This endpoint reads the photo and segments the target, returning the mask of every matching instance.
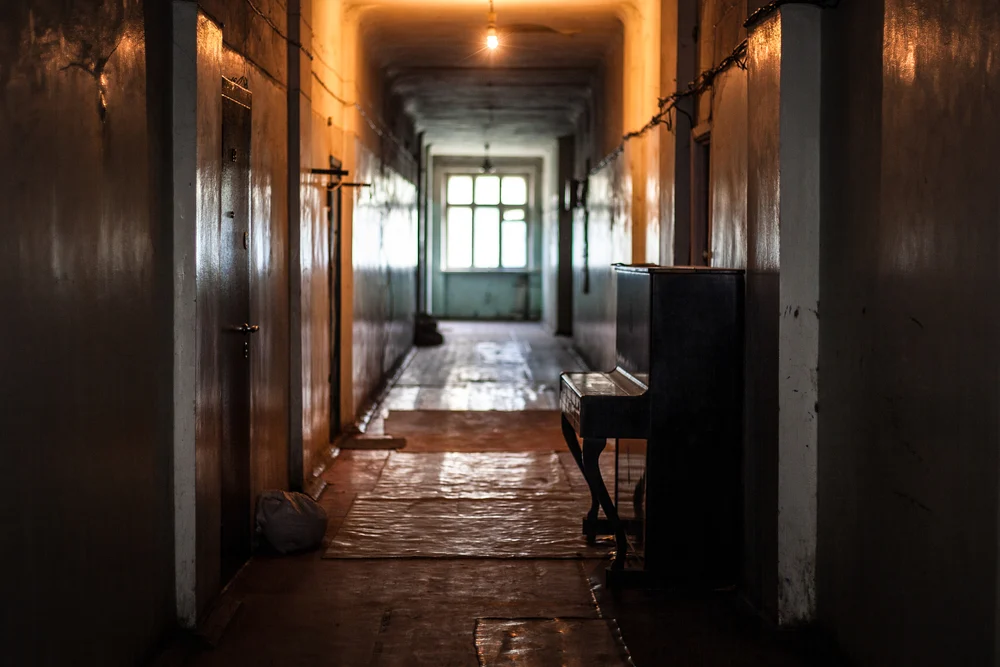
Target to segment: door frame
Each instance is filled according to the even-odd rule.
[[[205,526],[199,519],[199,503],[205,503],[203,485],[209,482],[199,478],[197,466],[198,337],[197,326],[197,236],[199,224],[216,224],[220,208],[201,196],[207,174],[218,168],[220,159],[222,50],[222,26],[201,11],[196,4],[181,0],[174,0],[172,7],[173,26],[171,63],[172,103],[171,111],[172,237],[174,273],[172,290],[173,318],[173,463],[175,600],[178,623],[183,628],[195,628],[199,617],[216,593],[219,565],[218,559],[204,556],[218,536],[218,527]]]
[[[690,180],[691,184],[689,250],[689,266],[712,266],[712,194],[711,127],[699,126],[692,131]]]
[[[342,188],[339,183],[335,184],[331,182],[326,187],[326,199],[328,234],[328,280],[330,363],[329,383],[330,387],[330,425],[329,442],[334,442],[341,433],[341,416],[340,394],[342,327],[342,251],[343,207]],[[331,155],[329,159],[330,169],[342,170],[342,162]]]
[[[220,158],[220,204],[225,205],[227,162],[237,162],[238,151],[225,145],[226,137],[227,104],[233,105],[241,114],[238,118],[242,133],[240,140],[245,143],[245,169],[239,170],[237,178],[246,178],[245,209],[246,227],[242,241],[222,235],[220,243],[233,243],[237,253],[245,253],[244,259],[236,264],[237,269],[243,271],[243,276],[230,276],[228,280],[243,281],[238,292],[245,303],[220,304],[222,312],[233,306],[244,312],[246,316],[234,322],[219,320],[219,343],[216,349],[220,386],[227,386],[223,378],[224,362],[235,348],[243,347],[243,360],[234,363],[244,365],[244,369],[229,369],[237,377],[228,380],[245,378],[245,387],[241,388],[238,381],[234,386],[245,396],[231,397],[230,410],[239,409],[240,401],[245,401],[245,421],[236,431],[241,437],[227,438],[227,426],[234,423],[224,401],[219,408],[221,442],[219,452],[221,518],[220,525],[220,582],[223,587],[230,581],[249,558],[253,550],[252,420],[252,369],[250,352],[255,336],[244,329],[242,339],[236,338],[241,323],[256,325],[252,316],[250,240],[253,236],[251,193],[251,158],[253,130],[252,92],[241,83],[221,76]],[[224,229],[223,219],[228,214],[220,207],[218,224],[220,231]],[[242,526],[231,525],[242,513]]]

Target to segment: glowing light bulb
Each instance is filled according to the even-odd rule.
[[[497,33],[495,27],[490,26],[488,29],[486,44],[488,49],[494,50],[498,47],[499,43]]]

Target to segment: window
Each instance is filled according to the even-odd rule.
[[[528,263],[527,235],[528,229],[527,211],[528,181],[524,175],[449,175],[446,183],[445,268],[454,270],[471,269],[481,270],[526,268]]]

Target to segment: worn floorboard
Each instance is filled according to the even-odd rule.
[[[530,451],[563,452],[566,448],[561,429],[560,412],[555,410],[541,410],[525,411],[512,415],[507,411],[391,410],[385,420],[385,433],[407,438],[406,452],[525,452]]]
[[[566,665],[577,667],[627,667],[633,664],[614,620],[584,618],[550,618],[502,619],[490,618],[477,621],[475,637],[479,667],[546,667]]]

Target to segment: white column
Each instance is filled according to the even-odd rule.
[[[780,237],[779,400],[778,515],[778,602],[779,622],[786,625],[810,622],[815,616],[817,517],[817,439],[819,325],[821,26],[821,9],[806,5],[786,5],[780,10],[781,42],[779,219]]]
[[[764,594],[776,594],[778,620],[783,626],[807,623],[815,618],[817,518],[817,440],[819,317],[820,147],[821,45],[821,9],[807,5],[787,5],[751,29],[749,40],[748,98],[750,106],[749,131],[749,224],[777,246],[779,279],[778,376],[777,536],[777,591]]]
[[[198,536],[197,514],[196,419],[197,384],[197,238],[199,207],[199,174],[204,161],[218,162],[218,148],[208,154],[198,149],[205,141],[205,122],[220,123],[210,112],[219,101],[222,28],[199,12],[197,2],[174,0],[173,5],[173,31],[171,65],[172,99],[173,244],[174,260],[173,296],[174,317],[173,324],[173,478],[175,549],[175,591],[178,622],[183,627],[195,627],[200,602],[197,598],[198,567],[218,568],[218,563],[198,563],[196,559]]]

